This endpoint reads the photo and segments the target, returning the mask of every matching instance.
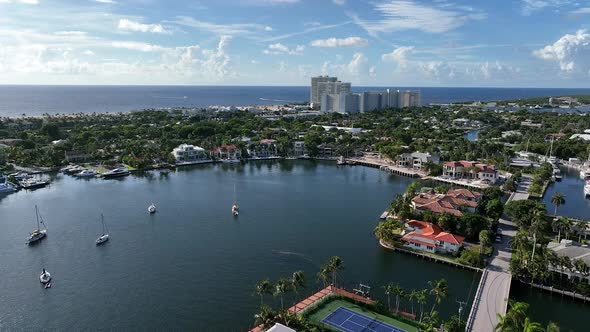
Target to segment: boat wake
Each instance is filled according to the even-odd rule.
[[[311,259],[304,255],[305,254],[289,251],[283,250],[279,250],[273,249],[272,252],[278,255],[290,257],[293,257],[300,258],[311,263],[315,265]]]

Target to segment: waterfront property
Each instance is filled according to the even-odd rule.
[[[590,247],[576,243],[571,240],[562,239],[559,243],[555,242],[550,242],[547,247],[549,249],[555,252],[558,257],[567,257],[572,264],[568,265],[567,267],[563,266],[554,266],[550,265],[550,270],[567,276],[570,279],[586,280],[587,283],[590,283],[590,272],[585,268],[580,269],[581,264],[576,264],[576,260],[585,263],[585,267],[590,266]]]
[[[498,181],[498,174],[495,165],[481,163],[462,160],[463,161],[451,161],[443,164],[443,176],[453,179],[459,179],[478,180],[483,183],[494,184]]]
[[[467,189],[453,189],[444,194],[437,194],[432,191],[418,194],[418,195],[411,199],[411,206],[414,211],[420,213],[426,211],[430,211],[434,213],[448,213],[458,217],[462,216],[464,211],[475,212],[478,204],[482,196],[480,192],[471,191]]]
[[[405,225],[405,229],[403,230],[401,239],[407,247],[432,253],[442,253],[444,254],[457,252],[462,246],[464,241],[464,237],[452,234],[453,233],[443,232],[441,228],[435,224],[429,222],[414,220],[410,220]]]
[[[257,144],[251,144],[247,150],[249,156],[253,159],[262,159],[277,158],[278,154],[276,143],[276,140],[272,139],[263,139]]]
[[[400,167],[409,168],[416,170],[423,170],[423,169],[427,163],[439,164],[440,160],[439,156],[435,154],[431,154],[427,152],[421,152],[418,151],[410,153],[404,153],[399,155],[396,160],[396,165]]]
[[[223,145],[214,149],[211,154],[216,158],[220,160],[238,160],[242,157],[240,149],[235,145],[231,144],[233,145]]]
[[[181,144],[181,145],[173,149],[172,153],[176,161],[176,165],[184,165],[204,163],[210,162],[212,161],[207,154],[204,149],[198,146],[187,144]]]

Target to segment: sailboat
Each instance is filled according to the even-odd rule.
[[[34,243],[42,239],[46,236],[46,227],[43,220],[38,211],[38,208],[36,204],[35,207],[37,225],[37,229],[36,229],[32,231],[27,239],[27,243],[30,244]],[[41,223],[43,225],[44,229],[39,228]]]
[[[101,216],[101,221],[103,228],[103,234],[96,239],[96,245],[99,245],[109,240],[109,236],[108,231],[104,222],[104,217],[102,213]]]
[[[46,284],[46,288],[47,288],[51,287],[49,283],[51,280],[51,274],[43,268],[42,271],[42,272],[39,277],[39,279],[42,284]]]
[[[234,204],[233,204],[231,209],[233,217],[234,216],[238,216],[239,214],[239,207],[237,203],[236,194],[236,188],[234,183]]]

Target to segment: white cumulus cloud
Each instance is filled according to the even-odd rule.
[[[383,54],[381,58],[382,58],[383,61],[392,61],[403,62],[406,60],[406,56],[414,51],[414,46],[402,46],[395,49],[390,53]]]
[[[113,47],[144,52],[149,52],[162,51],[166,49],[158,45],[150,44],[141,42],[129,41],[113,41],[112,44]]]
[[[362,47],[368,45],[368,41],[365,39],[360,37],[352,36],[353,37],[341,38],[333,38],[313,40],[310,46],[327,48],[344,47]]]
[[[162,25],[158,24],[146,24],[134,21],[127,19],[120,19],[118,23],[118,29],[122,30],[140,32],[163,33],[167,32]]]
[[[276,43],[268,45],[267,49],[263,50],[263,54],[276,55],[280,54],[297,55],[302,55],[305,48],[305,46],[303,45],[297,45],[293,48],[289,48],[289,47],[281,43]]]
[[[540,59],[557,62],[561,71],[572,74],[579,74],[581,73],[586,75],[590,74],[590,34],[585,30],[579,30],[574,34],[567,34],[563,36],[555,42],[540,49],[534,51],[533,54]]]

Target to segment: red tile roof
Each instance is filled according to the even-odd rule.
[[[463,197],[473,199],[477,199],[481,197],[482,195],[481,193],[462,188],[458,188],[460,189],[452,189],[447,192],[447,195],[454,197]]]
[[[467,196],[467,193],[462,193],[459,191],[450,191],[446,194],[422,193],[413,198],[412,200],[414,208],[420,210],[429,210],[435,213],[448,213],[458,217],[462,216],[462,212],[458,209],[461,207],[477,208],[477,202],[466,199],[468,198],[475,197],[480,193],[475,194],[465,189],[461,189],[470,193],[471,196]]]
[[[434,246],[434,243],[425,240],[435,241],[439,241],[458,245],[462,244],[465,238],[461,236],[455,235],[447,232],[443,232],[439,226],[428,222],[415,220],[410,220],[407,224],[409,227],[414,228],[414,231],[407,233],[402,237],[402,241],[417,243],[429,246]]]

